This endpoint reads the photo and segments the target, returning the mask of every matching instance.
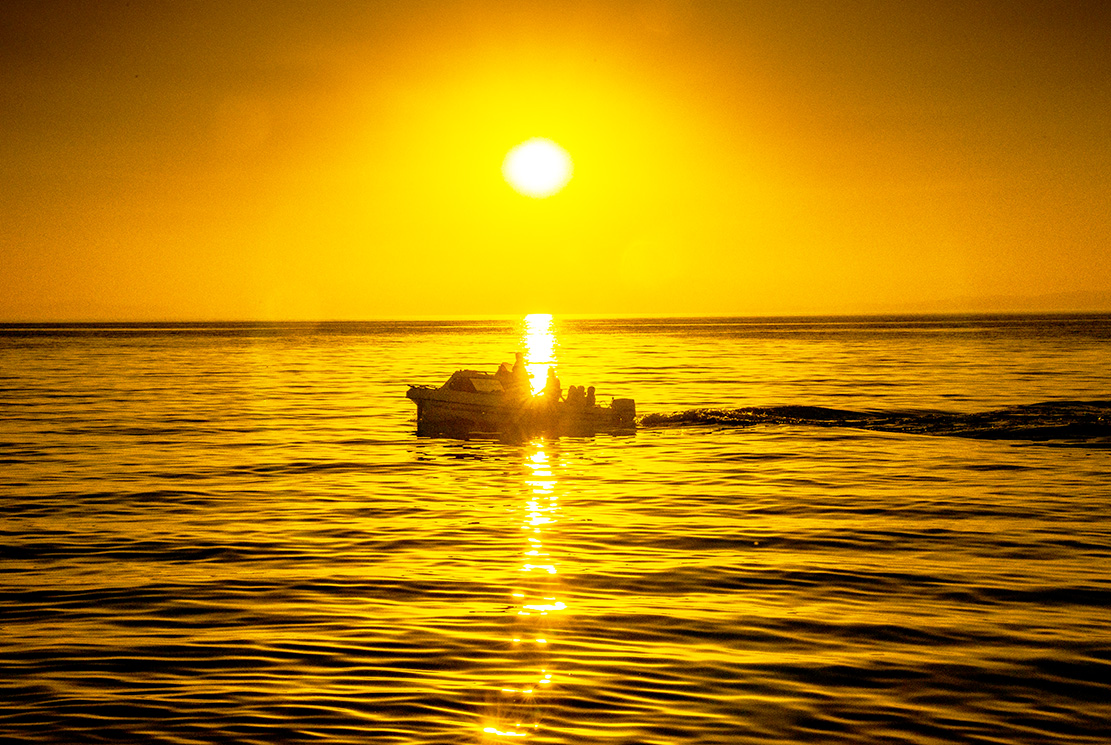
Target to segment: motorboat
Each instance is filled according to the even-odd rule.
[[[605,432],[629,431],[635,429],[635,401],[629,398],[616,398],[608,405],[599,404],[581,388],[570,391],[565,398],[558,389],[558,380],[554,390],[549,386],[543,393],[534,395],[528,375],[520,364],[511,373],[505,365],[496,373],[466,369],[455,371],[443,385],[411,385],[406,395],[417,405],[417,435],[422,436],[444,436],[465,437],[484,434],[496,434],[513,438],[537,433],[583,435]]]

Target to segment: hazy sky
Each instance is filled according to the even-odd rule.
[[[742,314],[1111,309],[1111,4],[1103,2],[542,2],[161,2],[8,2],[0,12],[0,320],[201,319],[314,319],[521,314]],[[540,201],[516,194],[501,178],[501,160],[511,147],[533,136],[553,139],[574,158],[575,176],[561,193]]]

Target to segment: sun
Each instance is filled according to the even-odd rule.
[[[550,196],[561,190],[568,182],[572,176],[573,166],[570,156],[560,145],[546,138],[532,138],[514,147],[507,153],[502,166],[502,172],[506,180],[515,190],[524,195],[535,198],[542,198]]]

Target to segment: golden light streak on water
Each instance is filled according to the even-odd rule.
[[[525,317],[524,339],[526,367],[531,376],[531,384],[533,395],[539,394],[544,387],[549,366],[556,364],[555,354],[556,340],[552,314],[530,314]]]
[[[527,736],[527,733],[506,731],[501,731],[493,727],[484,727],[484,732],[498,736],[509,737],[523,737]]]
[[[510,648],[519,663],[519,673],[503,687],[496,691],[490,701],[491,715],[483,724],[483,734],[495,737],[526,737],[538,731],[545,706],[545,698],[554,686],[554,673],[549,669],[550,647],[554,641],[555,620],[567,609],[566,603],[559,599],[560,591],[557,560],[551,556],[545,544],[549,536],[559,525],[558,481],[544,440],[538,439],[527,446],[530,450],[523,462],[525,472],[523,500],[518,509],[520,528],[523,532],[522,557],[525,561],[520,565],[520,585],[510,593],[515,609]],[[531,563],[535,557],[545,557],[545,564]]]

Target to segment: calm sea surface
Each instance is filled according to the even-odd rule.
[[[0,740],[62,743],[451,743],[535,741],[546,743],[960,743],[1109,742],[1111,723],[1111,316],[833,319],[582,320],[304,325],[0,326]],[[534,366],[554,362],[564,384],[594,384],[600,400],[631,395],[644,419],[634,435],[507,442],[417,438],[408,383],[441,383],[457,367],[493,368],[525,350]]]

